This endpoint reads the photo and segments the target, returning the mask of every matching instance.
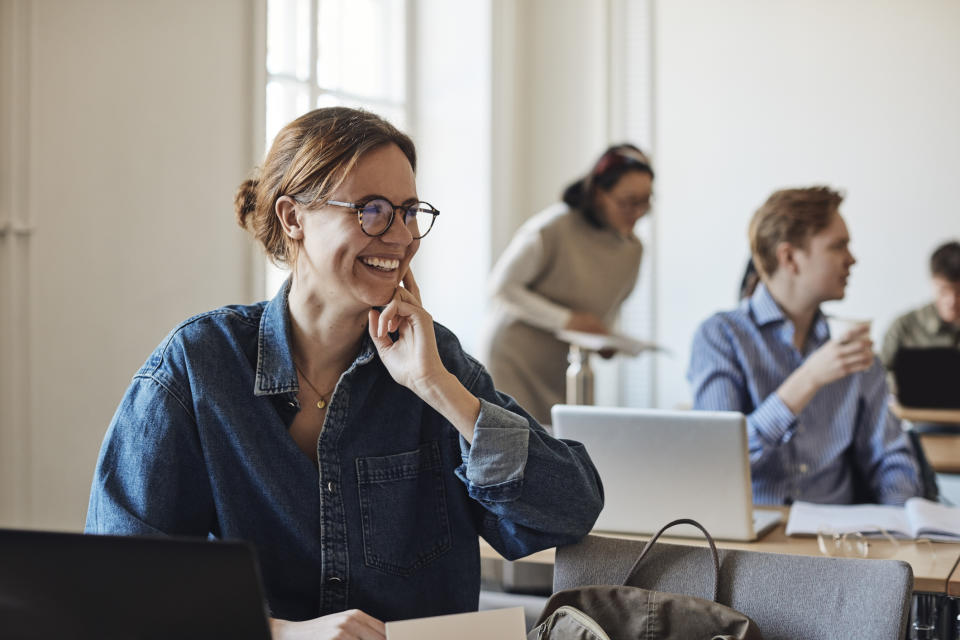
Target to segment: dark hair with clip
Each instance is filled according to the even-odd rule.
[[[632,171],[647,173],[653,178],[654,172],[647,156],[634,144],[624,143],[609,147],[596,162],[592,170],[584,177],[572,183],[564,190],[562,199],[567,205],[581,213],[590,225],[602,229],[606,224],[595,206],[594,198],[598,189],[608,191],[613,188],[623,175]]]

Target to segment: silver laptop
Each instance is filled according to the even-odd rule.
[[[652,534],[670,521],[679,518],[691,518],[700,522],[717,539],[752,541],[777,524],[782,517],[778,511],[753,509],[745,416],[736,412],[677,411],[584,406],[556,405],[551,409],[554,435],[583,443],[600,474],[605,491],[605,504],[594,530],[638,534]],[[697,529],[686,525],[669,530],[669,536],[703,537]]]

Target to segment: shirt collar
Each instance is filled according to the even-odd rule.
[[[819,346],[826,342],[831,336],[829,334],[829,327],[825,316],[819,308],[814,317],[812,332],[812,336],[815,340],[816,346]]]
[[[259,331],[257,367],[255,380],[254,395],[260,396],[294,392],[299,391],[299,382],[293,360],[289,306],[289,294],[292,277],[288,277],[274,298],[268,302],[261,317]],[[369,362],[376,353],[374,344],[366,332],[359,352],[350,369]]]
[[[794,328],[793,324],[788,322],[784,313],[763,282],[759,282],[749,301],[749,306],[754,319],[758,327],[769,325],[776,323],[783,323],[778,332],[783,341],[792,344]],[[823,344],[829,337],[829,331],[825,316],[819,308],[813,320],[811,337],[815,346]],[[810,347],[810,340],[806,343]]]
[[[299,383],[293,362],[288,301],[291,280],[289,276],[272,300],[267,303],[261,318],[259,330],[257,366],[254,393],[258,396],[299,391]]]
[[[763,282],[759,282],[751,298],[749,303],[752,314],[758,326],[764,326],[771,323],[784,321],[786,319],[781,309],[772,296]]]

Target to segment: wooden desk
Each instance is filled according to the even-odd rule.
[[[919,433],[919,439],[924,452],[932,468],[939,473],[960,474],[960,433]],[[891,411],[901,419],[916,423],[949,424],[960,425],[960,410],[905,408],[896,403],[890,403]]]
[[[953,589],[960,595],[960,570],[957,565],[960,560],[960,543],[936,543],[918,545],[908,540],[901,540],[894,555],[883,556],[908,562],[914,570],[914,591],[944,594]],[[785,527],[788,508],[783,506],[784,520],[759,540],[752,542],[717,541],[718,548],[813,556],[822,556],[815,537],[786,537]],[[523,558],[519,562],[527,562],[553,564],[555,557],[555,549],[548,549]],[[686,544],[706,547],[706,540],[662,537],[663,541],[675,544]],[[481,538],[480,542],[481,558],[501,559],[502,557]],[[889,549],[890,543],[871,540],[871,545],[882,553],[885,549]],[[598,535],[610,535],[616,537],[645,540],[650,536],[635,536],[594,532]]]
[[[903,407],[897,403],[893,402],[890,405],[891,411],[902,420],[906,420],[912,422],[922,422],[940,424],[960,424],[960,409],[933,409],[911,408]]]
[[[931,467],[936,473],[960,474],[960,434],[938,433],[920,433],[919,439],[924,452]]]

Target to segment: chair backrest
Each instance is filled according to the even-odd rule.
[[[936,477],[936,473],[929,461],[923,449],[919,433],[915,428],[906,429],[907,435],[915,454],[918,463],[922,488],[922,497],[935,502],[939,501],[939,490]]]
[[[797,640],[815,638],[863,638],[899,640],[905,637],[913,580],[911,567],[905,562],[891,560],[815,557],[720,549],[721,568],[718,601],[751,617],[757,624],[766,640]],[[554,591],[592,584],[622,584],[645,543],[639,541],[589,535],[577,544],[558,548],[554,576]],[[711,561],[708,548],[658,543],[643,563],[633,586],[662,591],[686,594],[709,599],[712,585]]]

